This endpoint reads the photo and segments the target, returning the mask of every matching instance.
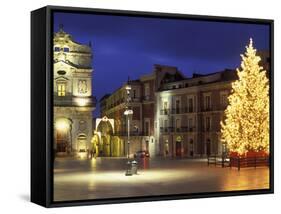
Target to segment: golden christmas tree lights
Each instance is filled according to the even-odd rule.
[[[229,104],[225,112],[225,120],[221,122],[222,141],[227,144],[228,148],[231,152],[236,152],[240,155],[246,154],[248,152],[257,152],[262,151],[269,152],[269,84],[268,79],[266,76],[266,71],[259,65],[260,57],[256,55],[256,49],[254,49],[252,39],[250,39],[250,43],[246,48],[246,53],[240,57],[242,57],[241,70],[237,69],[238,78],[239,79],[232,84],[232,92],[228,98]]]

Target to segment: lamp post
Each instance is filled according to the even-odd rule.
[[[70,137],[70,152],[71,156],[73,151],[72,150],[72,142],[73,144],[72,139],[72,124],[71,122],[69,131]]]
[[[130,142],[130,115],[134,114],[133,113],[133,110],[129,108],[130,98],[131,100],[130,93],[131,87],[128,83],[125,88],[127,93],[126,106],[126,111],[125,109],[124,114],[127,118],[127,165],[126,176],[130,176],[132,175],[131,166],[130,158],[129,154]],[[129,84],[129,81],[128,82]]]

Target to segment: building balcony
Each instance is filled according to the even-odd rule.
[[[175,128],[173,127],[160,127],[160,132],[163,133],[169,133],[174,132]]]
[[[120,105],[125,105],[126,103],[126,99],[124,98],[120,98],[120,99],[115,101],[107,106],[107,109],[110,109]],[[139,102],[141,101],[140,97],[131,97],[129,101],[130,103],[134,103]]]
[[[210,127],[208,127],[203,130],[206,132],[211,132],[212,131]]]
[[[183,112],[183,109],[179,108],[174,108],[172,109],[171,110],[171,114],[179,114]]]
[[[144,133],[145,132],[138,131],[130,131],[130,136],[149,136]],[[128,136],[128,132],[126,131],[121,131],[117,132],[113,132],[115,133],[112,135],[117,136],[124,136],[124,137]]]
[[[193,107],[187,107],[183,108],[184,113],[191,113],[195,112]]]
[[[193,132],[195,131],[195,127],[190,128],[192,127],[160,127],[160,132],[163,133],[168,133],[181,132],[185,132],[183,133],[189,132]]]
[[[169,113],[170,112],[172,114],[180,114],[191,113],[195,112],[193,108],[189,108],[185,107],[183,108],[174,108],[170,109]],[[165,110],[161,110],[162,112],[163,113],[160,115],[164,115],[163,111]]]
[[[195,131],[195,127],[191,127],[181,126],[183,127],[176,128],[176,132],[194,132]]]
[[[140,97],[132,97],[131,100],[131,102],[140,102]]]
[[[189,127],[188,130],[188,132],[194,132],[195,131],[195,127]]]
[[[184,126],[183,126],[179,128],[177,128],[178,133],[179,132],[187,132],[188,131],[188,127]]]
[[[144,95],[146,96],[142,96],[142,100],[145,101],[152,101],[152,96],[150,95]]]
[[[172,109],[172,114],[178,114],[189,113],[193,113],[194,111],[194,109],[193,108],[189,108],[185,107],[183,108],[178,108]]]
[[[207,107],[203,108],[204,113],[205,112],[208,112],[214,110],[210,107]]]
[[[160,115],[168,115],[170,111],[169,109],[164,109],[160,110]]]

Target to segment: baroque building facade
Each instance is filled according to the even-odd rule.
[[[53,43],[54,44],[53,51],[53,86],[54,92],[53,96],[54,106],[54,148],[57,155],[62,154],[79,154],[79,152],[85,152],[91,148],[92,128],[92,112],[95,108],[95,100],[92,94],[92,75],[93,71],[92,64],[92,57],[91,44],[87,45],[81,44],[73,40],[72,36],[64,31],[60,25],[60,30],[54,34]]]

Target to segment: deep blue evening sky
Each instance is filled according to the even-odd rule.
[[[254,46],[259,50],[269,49],[269,25],[244,24],[185,20],[173,20],[152,18],[111,16],[82,14],[60,13],[54,13],[54,31],[58,31],[60,23],[64,25],[64,31],[71,34],[75,41],[88,44],[91,40],[93,53],[93,66],[94,70],[93,79],[93,94],[99,100],[104,94],[112,92],[119,87],[127,80],[128,76],[132,79],[138,79],[141,75],[150,73],[153,68],[153,64],[160,64],[176,66],[188,77],[194,72],[207,74],[205,73],[220,71],[226,68],[235,68],[239,66],[241,61],[240,54],[245,51],[245,45],[249,43],[249,38],[252,37],[254,42]],[[98,108],[94,115],[99,115]]]

